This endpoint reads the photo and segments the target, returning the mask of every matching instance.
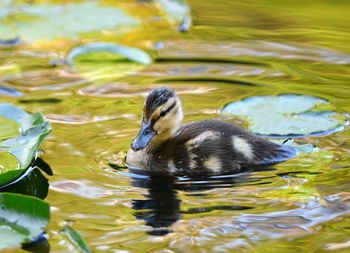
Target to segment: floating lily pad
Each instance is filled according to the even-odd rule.
[[[16,125],[20,126],[18,135],[13,138],[13,134],[6,137],[12,137],[0,141],[0,186],[8,183],[18,178],[27,169],[34,158],[41,143],[46,136],[50,133],[51,129],[49,121],[47,121],[41,113],[30,114],[10,104],[0,103],[0,117],[6,118],[11,126]]]
[[[336,112],[330,110],[331,107],[328,101],[317,97],[307,95],[285,94],[274,96],[271,95],[251,97],[226,105],[222,111],[224,113],[230,113],[247,119],[250,124],[249,129],[253,132],[263,135],[270,136],[289,136],[294,137],[311,135],[324,134],[336,131],[343,129],[344,117]]]
[[[67,56],[66,60],[69,64],[73,64],[74,59],[79,56],[94,53],[105,52],[119,55],[123,56],[128,59],[135,62],[146,65],[152,63],[152,59],[149,54],[142,50],[137,48],[120,45],[113,43],[96,42],[94,43],[90,43],[79,46],[72,49]]]
[[[68,237],[69,241],[81,252],[87,253],[91,253],[92,251],[89,247],[80,233],[74,229],[66,225],[65,225],[63,229],[60,232]]]
[[[18,135],[19,133],[19,124],[14,121],[8,119],[3,117],[0,117],[0,141],[5,139],[12,138]]]
[[[1,178],[5,172],[13,171],[17,170],[19,166],[18,161],[12,154],[6,151],[1,151],[0,149],[0,182],[1,182]],[[17,173],[21,173],[23,172],[19,172]],[[3,184],[0,184],[0,185],[1,186]]]
[[[11,38],[18,37],[29,40],[41,39],[46,40],[51,40],[59,38],[79,38],[79,34],[88,32],[99,31],[102,29],[109,29],[123,26],[132,27],[138,24],[139,22],[121,10],[110,6],[102,6],[94,2],[59,4],[16,4],[15,1],[7,1],[0,5],[0,33],[2,38]]]
[[[49,185],[48,180],[37,167],[31,167],[24,172],[19,178],[12,182],[6,185],[0,187],[0,192],[19,193],[19,194],[28,195],[42,199],[46,198],[48,191]]]
[[[42,234],[48,223],[50,216],[49,204],[39,199],[32,197],[10,193],[0,193],[0,238],[1,236],[0,245],[0,250],[9,247],[18,245],[33,240]]]
[[[270,141],[278,144],[287,146],[292,147],[299,153],[304,153],[315,152],[320,151],[320,149],[312,144],[304,143],[297,143],[293,140],[295,139],[288,138],[290,139],[274,139],[270,140]]]

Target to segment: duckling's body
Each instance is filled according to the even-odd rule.
[[[127,155],[126,161],[129,166],[135,167],[139,167],[153,171],[162,172],[166,172],[174,174],[209,174],[238,173],[244,168],[251,166],[262,165],[269,165],[285,161],[295,156],[295,151],[293,148],[273,143],[246,131],[240,127],[218,120],[207,120],[195,122],[183,125],[178,124],[182,121],[181,103],[173,91],[166,88],[160,88],[152,91],[146,101],[143,119],[143,125],[139,134],[135,139]],[[150,131],[153,131],[152,136],[149,138]]]

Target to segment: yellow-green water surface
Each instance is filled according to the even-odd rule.
[[[47,201],[51,207],[51,219],[47,231],[51,252],[73,252],[74,248],[59,232],[67,222],[82,234],[89,245],[95,252],[327,252],[350,252],[350,130],[346,127],[340,131],[326,135],[298,138],[297,141],[316,145],[321,151],[301,154],[294,159],[264,170],[202,180],[151,178],[139,172],[120,167],[131,142],[138,131],[144,97],[151,88],[165,85],[176,89],[183,102],[186,121],[219,118],[241,125],[242,120],[219,113],[226,104],[253,96],[283,94],[287,93],[312,95],[327,100],[330,109],[348,118],[350,111],[350,2],[343,0],[327,1],[323,0],[293,1],[252,0],[240,1],[227,0],[189,1],[193,17],[193,26],[188,33],[179,33],[174,26],[163,21],[157,6],[151,1],[105,1],[100,2],[107,6],[117,6],[141,20],[139,27],[114,32],[110,29],[86,33],[83,41],[111,41],[146,49],[156,60],[146,68],[134,63],[102,58],[98,60],[87,59],[73,67],[61,66],[54,68],[49,66],[50,59],[62,56],[73,45],[81,43],[76,38],[51,42],[37,41],[31,45],[25,44],[17,47],[0,49],[0,85],[24,93],[21,98],[6,92],[0,93],[0,101],[12,103],[30,112],[43,112],[52,123],[53,131],[42,144],[41,158],[52,167],[54,175],[48,177],[50,185]],[[61,3],[63,1],[37,1]]]

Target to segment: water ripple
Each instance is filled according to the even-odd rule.
[[[119,97],[117,98],[140,96],[146,96],[152,88],[161,87],[164,85],[129,85],[125,83],[107,83],[107,84],[87,86],[79,90],[77,93],[81,95],[85,95],[103,97]],[[196,86],[175,86],[171,86],[176,89],[178,94],[190,94],[205,93],[214,90],[215,88],[204,87]]]
[[[61,90],[67,88],[81,85],[89,83],[89,81],[81,77],[77,74],[67,72],[63,70],[40,70],[34,71],[26,72],[19,74],[5,76],[0,79],[0,82],[10,87],[17,88],[24,90],[32,91],[39,90]]]
[[[181,58],[196,57],[199,59],[216,58],[224,58],[222,59],[245,57],[272,58],[286,60],[304,60],[316,62],[324,62],[336,64],[350,64],[350,55],[331,49],[314,46],[299,44],[290,44],[265,41],[255,41],[233,42],[216,42],[206,43],[202,42],[182,41],[177,41],[167,42],[165,46],[166,50],[159,50],[159,58],[176,57],[179,61]]]

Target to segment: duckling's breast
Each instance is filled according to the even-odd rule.
[[[135,151],[130,148],[127,154],[126,159],[126,164],[131,167],[143,168],[147,168],[148,155],[147,154],[144,150]]]

